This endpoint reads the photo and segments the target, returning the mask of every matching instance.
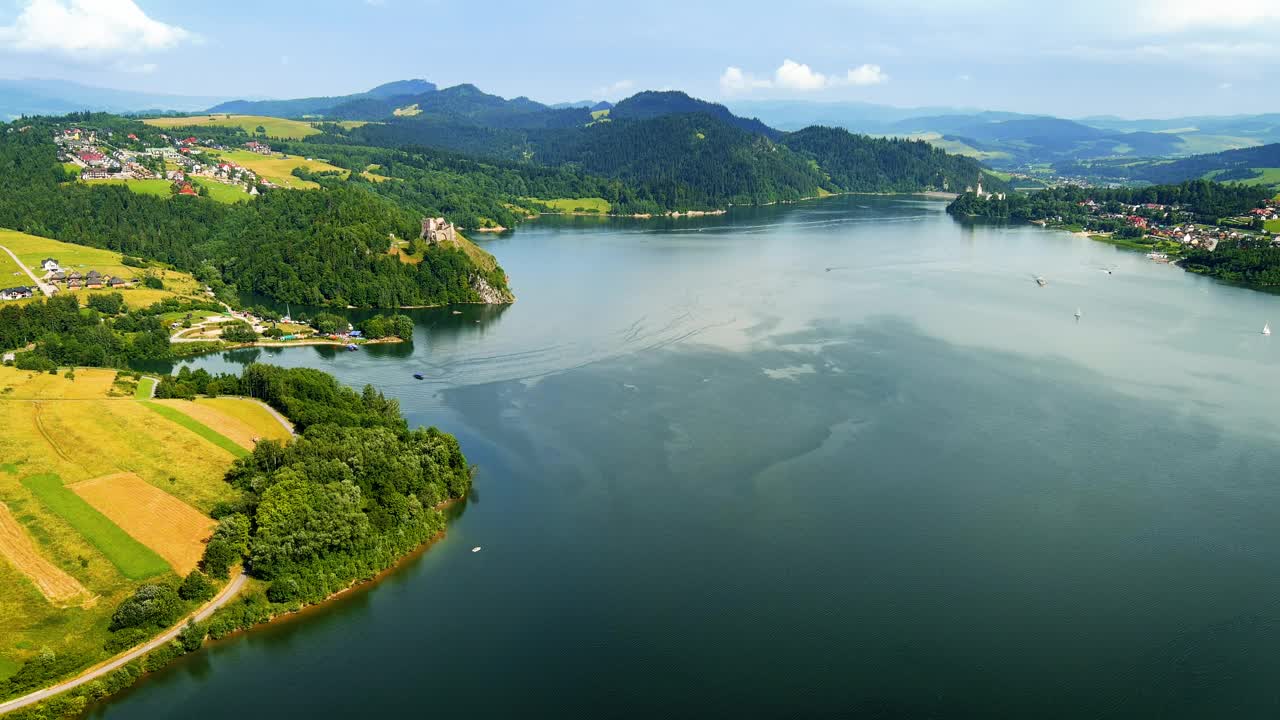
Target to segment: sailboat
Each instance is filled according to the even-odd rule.
[[[1078,321],[1082,316],[1082,312],[1078,307],[1074,314],[1074,316]]]
[[[1270,323],[1264,323],[1264,328],[1262,329],[1262,333],[1264,336],[1268,336],[1272,333],[1269,324]]]

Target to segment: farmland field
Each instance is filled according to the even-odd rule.
[[[17,570],[27,577],[52,604],[65,607],[76,601],[83,602],[89,600],[89,593],[78,581],[43,557],[24,529],[14,518],[5,504],[0,503],[0,558],[6,559]]]
[[[15,231],[0,229],[0,244],[14,252],[25,266],[35,270],[43,259],[50,257],[58,260],[64,269],[86,272],[92,269],[111,276],[135,277],[144,274],[144,270],[123,265],[121,255],[113,251],[58,241]],[[114,290],[80,290],[73,293],[84,303],[87,295],[115,292],[121,292],[131,307],[142,307],[173,296],[195,296],[202,290],[202,286],[188,274],[162,268],[154,268],[153,272],[160,275],[165,287],[162,291],[139,286]],[[37,276],[43,276],[43,271],[36,271]],[[0,253],[6,260],[8,254]]]
[[[166,128],[208,126],[231,127],[239,127],[252,135],[260,125],[269,137],[292,139],[296,140],[321,133],[308,122],[263,116],[214,114],[185,117],[172,117],[152,118],[142,121],[149,125]]]
[[[266,156],[243,150],[219,151],[218,155],[223,159],[245,167],[276,184],[293,189],[312,189],[320,187],[315,183],[298,179],[291,174],[295,168],[302,167],[315,172],[332,171],[341,172],[345,177],[347,170],[316,160],[307,161],[305,157],[292,155],[282,159],[278,155]]]
[[[244,448],[251,450],[259,438],[286,440],[291,435],[270,413],[265,407],[252,400],[235,398],[203,398],[195,401],[179,400],[158,400],[154,403],[176,410]]]
[[[27,476],[20,483],[30,491],[51,511],[83,536],[116,566],[125,577],[134,580],[142,580],[166,573],[170,568],[157,554],[130,536],[100,512],[75,493],[68,489],[58,475],[50,473]]]
[[[180,411],[169,405],[163,404],[159,401],[143,401],[142,404],[169,420],[193,432],[218,447],[230,453],[236,457],[242,457],[248,455],[248,451],[242,446],[217,430],[210,427],[186,412]]]
[[[76,658],[81,668],[106,658],[107,622],[115,607],[142,582],[174,582],[196,562],[213,522],[207,515],[217,503],[234,500],[238,495],[223,479],[235,456],[189,428],[161,417],[134,397],[132,383],[116,384],[116,370],[80,368],[73,378],[0,367],[0,491],[0,624],[0,680],[47,648],[64,657]],[[222,423],[270,426],[255,417],[261,407],[244,409],[220,400],[208,408],[214,414],[230,407]],[[137,383],[141,397],[149,396],[150,380]]]
[[[178,575],[185,575],[195,568],[203,552],[204,542],[210,535],[215,525],[213,520],[166,493],[145,482],[132,473],[119,473],[75,483],[69,487],[73,492],[133,538],[160,556]]]

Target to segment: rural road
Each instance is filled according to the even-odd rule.
[[[0,715],[34,704],[99,678],[115,670],[176,638],[185,625],[187,618],[183,618],[182,622],[154,639],[76,677],[61,683],[0,704]],[[245,584],[247,577],[241,573],[236,575],[218,595],[194,614],[194,619],[201,622],[236,596]]]
[[[34,275],[29,268],[24,265],[13,252],[6,247],[0,245],[0,250],[4,250],[23,271],[29,276],[35,286],[47,297],[52,296],[54,291],[53,287],[45,284]]]

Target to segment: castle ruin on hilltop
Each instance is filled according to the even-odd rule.
[[[429,244],[436,245],[443,243],[457,244],[457,234],[455,226],[442,218],[423,218],[421,223],[422,229],[420,238],[428,241]]]

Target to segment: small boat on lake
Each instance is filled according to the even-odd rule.
[[[1271,335],[1271,330],[1269,326],[1269,323],[1265,323],[1262,331],[1262,335],[1267,336]]]
[[[1074,314],[1074,316],[1078,321],[1082,316],[1082,312],[1078,307]]]
[[[418,380],[422,380],[426,378],[425,377],[422,373],[415,373],[414,372],[413,377]]]
[[[472,548],[471,552],[474,553],[480,552],[482,548],[480,547],[482,546],[477,546]]]
[[[359,349],[357,345],[353,344],[350,344],[346,345],[346,350],[349,351],[356,351]]]
[[[1040,287],[1045,287],[1047,284],[1047,282],[1043,276],[1035,276],[1035,280]]]

